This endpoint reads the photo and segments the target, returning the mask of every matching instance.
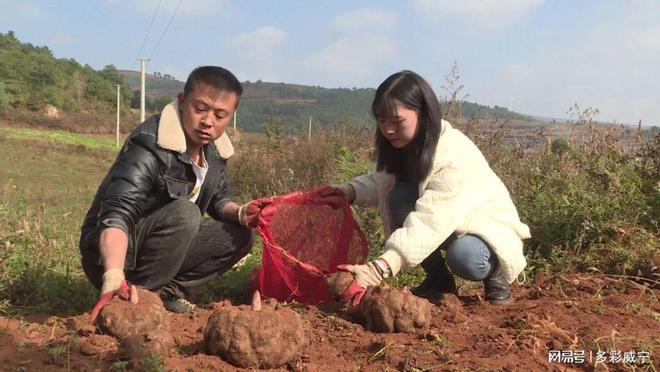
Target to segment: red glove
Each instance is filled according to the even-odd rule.
[[[354,279],[349,287],[342,297],[342,301],[347,302],[352,299],[352,305],[356,305],[359,304],[368,286],[377,286],[383,281],[383,276],[373,262],[368,262],[370,263],[357,265],[345,264],[336,266],[338,270],[348,272],[352,274]]]
[[[344,184],[342,185],[332,185],[324,188],[319,191],[319,195],[323,197],[332,196],[338,196],[342,197],[350,204],[352,203],[355,197],[355,192],[352,186],[348,184]]]
[[[340,298],[343,303],[347,303],[353,306],[357,306],[360,302],[366,291],[366,288],[358,285],[355,280],[354,280]]]
[[[119,269],[111,269],[104,273],[103,278],[104,281],[99,300],[90,313],[91,323],[93,324],[102,308],[106,306],[114,297],[116,295],[125,300],[129,300],[136,305],[138,301],[137,288],[133,285],[129,286],[123,276],[123,271]]]

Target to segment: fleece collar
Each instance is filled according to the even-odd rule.
[[[158,145],[162,148],[183,153],[186,151],[186,144],[185,135],[182,126],[181,118],[177,100],[175,100],[163,108],[161,114],[158,128],[157,141]],[[234,148],[228,136],[225,131],[219,138],[214,141],[214,143],[219,155],[224,159],[230,158],[234,153]]]

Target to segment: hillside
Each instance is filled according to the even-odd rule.
[[[130,90],[124,79],[111,64],[98,71],[87,65],[83,66],[73,59],[55,58],[51,50],[46,46],[35,46],[30,43],[23,43],[10,31],[6,34],[0,33],[0,116],[11,121],[24,121],[39,125],[86,132],[106,131],[114,127],[117,85],[121,86],[124,123],[128,123],[133,116],[127,108]]]
[[[298,132],[305,129],[310,116],[315,123],[334,125],[341,123],[350,128],[360,128],[371,125],[370,106],[375,90],[371,88],[327,88],[284,83],[263,82],[259,80],[255,82],[243,81],[244,93],[238,115],[239,126],[248,131],[261,131],[265,125],[275,117],[279,117],[286,132]],[[182,90],[184,83],[162,75],[146,74],[146,82],[148,102],[146,107],[157,108],[148,101],[161,103],[171,100]],[[462,102],[463,116],[469,118],[514,119],[528,121],[528,117],[500,107],[491,108],[477,103]],[[119,70],[125,77],[130,87],[135,91],[140,88],[139,73],[135,71]]]
[[[116,86],[120,84],[122,114],[121,127],[124,132],[133,128],[137,123],[136,109],[140,107],[139,73],[135,71],[118,70],[110,64],[98,71],[87,65],[83,66],[73,59],[55,58],[48,46],[37,46],[21,42],[12,31],[0,35],[0,116],[8,123],[18,123],[90,133],[113,132],[115,124]],[[238,125],[243,131],[262,132],[268,123],[281,123],[281,130],[287,133],[305,132],[310,116],[315,126],[341,125],[347,128],[361,128],[373,126],[373,121],[370,117],[370,106],[375,90],[371,88],[328,88],[282,83],[263,82],[259,80],[255,82],[244,81],[244,94],[238,114]],[[155,73],[147,75],[147,97],[146,108],[149,113],[155,113],[182,91],[184,83],[176,80],[168,74]],[[513,119],[524,122],[530,121],[529,117],[498,107],[492,108],[469,102],[462,102],[462,114],[466,118]]]

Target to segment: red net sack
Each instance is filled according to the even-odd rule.
[[[310,189],[270,198],[259,199],[258,202],[267,204],[260,213],[256,228],[263,244],[262,263],[253,279],[253,289],[258,290],[266,297],[271,297],[281,301],[295,301],[313,304],[330,299],[325,283],[326,275],[335,272],[337,265],[346,263],[355,264],[364,263],[368,255],[368,245],[365,237],[358,224],[353,217],[350,207],[342,197],[334,196],[320,197],[320,189]]]

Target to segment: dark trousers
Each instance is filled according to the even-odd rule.
[[[202,218],[199,208],[193,203],[187,200],[175,200],[138,220],[133,231],[129,236],[129,243],[125,266],[125,274],[128,282],[152,291],[160,291],[161,296],[171,298],[189,298],[193,291],[228,270],[251,250],[251,230],[234,223]],[[103,266],[100,260],[98,241],[101,229],[90,232],[81,242],[82,265],[88,279],[99,289],[102,285]]]

